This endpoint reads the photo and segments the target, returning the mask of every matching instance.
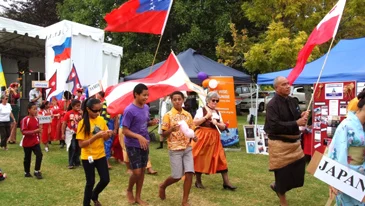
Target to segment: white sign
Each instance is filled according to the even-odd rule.
[[[39,121],[39,124],[45,124],[53,122],[52,121],[52,120],[51,116],[37,116]]]
[[[49,88],[49,82],[47,81],[32,81],[32,87],[35,88]]]
[[[325,86],[325,99],[343,99],[343,90],[344,88],[343,83],[327,83]]]
[[[94,84],[88,86],[88,91],[89,97],[94,95],[101,91],[102,91],[102,86],[100,82],[100,80],[98,83]]]
[[[365,195],[365,176],[325,156],[323,156],[314,174],[315,177],[339,190],[344,193],[358,200],[358,201],[362,201]]]

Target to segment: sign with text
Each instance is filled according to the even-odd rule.
[[[49,82],[47,81],[32,81],[32,87],[35,88],[49,88]]]
[[[219,102],[216,109],[221,113],[224,123],[228,124],[228,132],[226,131],[221,133],[221,141],[224,146],[228,146],[236,144],[239,142],[236,110],[235,101],[234,81],[233,77],[215,76],[210,76],[209,79],[214,79],[218,81],[218,86],[214,89],[210,90],[218,92],[219,98]]]
[[[96,84],[93,84],[88,86],[88,90],[89,96],[92,96],[96,94],[101,91],[102,91],[102,85],[99,80]]]
[[[52,120],[51,116],[37,116],[39,121],[39,124],[45,124],[53,122],[52,121]]]
[[[355,171],[350,168],[343,165],[327,157],[316,151],[310,163],[307,168],[307,171],[313,174],[317,178],[331,186],[350,196],[359,201],[363,201],[365,196],[365,176]]]

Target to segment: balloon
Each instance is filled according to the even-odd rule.
[[[202,86],[205,88],[207,88],[209,84],[210,79],[209,81],[209,79],[205,79],[202,83]]]
[[[209,82],[209,86],[211,89],[215,89],[218,85],[218,81],[214,79],[211,79]]]
[[[204,72],[199,72],[198,75],[198,80],[199,78],[202,82],[203,81],[208,78],[207,74]]]

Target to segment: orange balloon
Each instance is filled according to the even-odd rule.
[[[202,83],[203,88],[207,88],[209,84],[210,79],[205,79]]]

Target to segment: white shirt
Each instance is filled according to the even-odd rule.
[[[38,98],[40,91],[38,91],[34,88],[35,89],[30,90],[29,95],[29,100],[31,103],[33,99]],[[40,98],[35,102],[38,107],[40,106],[42,102],[42,98]]]
[[[220,112],[219,113],[218,115],[216,111],[212,111],[212,119],[220,120],[220,122],[223,122]],[[203,117],[203,109],[201,106],[197,111],[195,115],[194,119],[201,118]]]
[[[0,122],[10,122],[10,114],[12,110],[11,105],[8,103],[5,104],[7,105],[3,105],[1,102],[0,105]]]

